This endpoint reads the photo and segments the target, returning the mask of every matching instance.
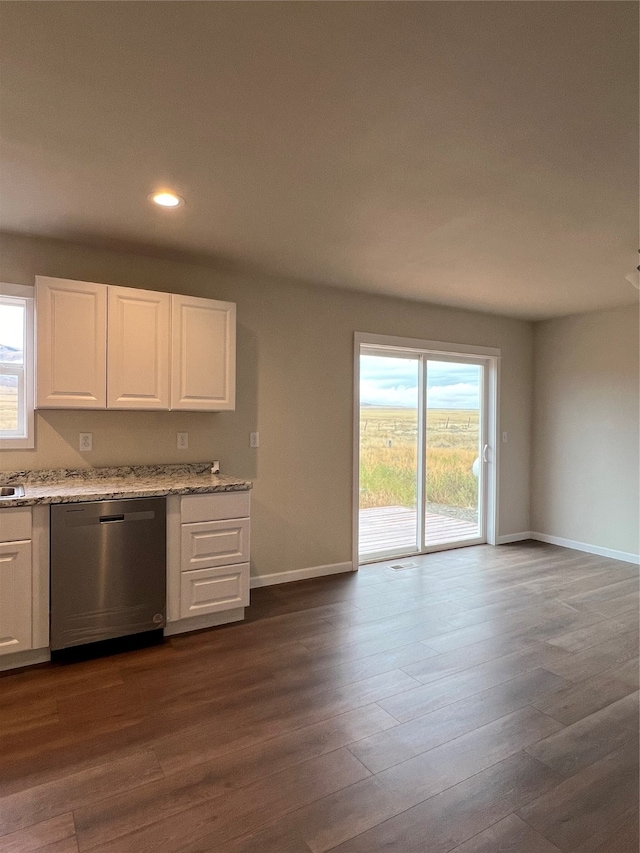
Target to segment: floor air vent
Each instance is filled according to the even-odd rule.
[[[417,567],[417,563],[413,562],[402,563],[392,564],[388,567],[395,571],[398,571]]]

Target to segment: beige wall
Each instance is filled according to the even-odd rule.
[[[535,347],[532,500],[532,529],[537,532],[636,555],[639,550],[639,317],[637,304],[623,309],[585,314],[538,323],[534,327]]]
[[[500,408],[501,428],[509,433],[509,443],[502,446],[499,492],[499,535],[529,530],[530,406],[532,351],[532,324],[501,317],[287,281],[127,253],[92,249],[59,241],[2,235],[0,239],[0,280],[31,285],[36,274],[187,293],[238,302],[238,387],[236,412],[215,414],[83,412],[38,412],[35,451],[3,451],[1,465],[4,470],[206,460],[220,458],[223,472],[253,479],[252,573],[266,574],[351,560],[352,419],[353,333],[358,331],[498,347],[503,351]],[[95,450],[89,454],[77,453],[78,432],[92,431]],[[189,431],[189,451],[176,450],[176,431]],[[249,431],[259,430],[261,446],[257,451],[248,448]]]

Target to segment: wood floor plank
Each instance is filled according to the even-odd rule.
[[[48,699],[31,700],[20,705],[5,705],[0,708],[0,738],[10,737],[17,734],[59,722],[57,701]]]
[[[262,701],[256,708],[247,708],[243,715],[234,709],[225,718],[217,719],[216,739],[211,739],[211,723],[187,728],[157,739],[154,744],[155,751],[166,772],[170,773],[262,741],[365,706],[413,687],[417,683],[399,669],[335,689],[314,691],[290,696],[277,694]]]
[[[634,657],[615,669],[611,670],[611,674],[615,679],[628,684],[636,689],[640,688],[640,657]]]
[[[574,849],[573,853],[636,853],[640,848],[640,825],[637,805],[621,815],[619,819],[598,827],[585,843]]]
[[[280,828],[286,835],[304,842],[314,853],[323,853],[354,838],[360,834],[519,752],[526,741],[537,740],[545,730],[556,723],[526,708],[410,760],[360,782],[350,788],[347,797],[337,794],[331,795],[296,812],[284,821]],[[181,853],[196,853],[198,847],[187,848]]]
[[[309,802],[320,800],[328,794],[339,791],[371,775],[347,749],[340,749],[279,772],[265,780],[260,780],[240,789],[187,809],[93,848],[96,853],[154,853],[160,849],[165,853],[185,853],[189,850],[215,850],[226,841],[238,836],[244,831],[250,831]]]
[[[430,853],[444,853],[507,815],[516,808],[547,791],[559,781],[556,775],[548,776],[541,764],[529,764],[520,752],[513,756],[434,796],[354,838],[332,849],[332,853],[369,853],[373,851],[397,851],[401,845],[402,853],[424,853],[426,847]],[[543,853],[553,853],[557,848],[550,847]],[[518,853],[523,853],[522,848],[518,848]]]
[[[561,853],[560,849],[546,839],[514,814],[512,814],[480,833],[475,837],[450,851],[450,853],[495,853],[499,851],[503,853]]]
[[[499,619],[489,621],[458,629],[445,634],[438,634],[424,640],[431,648],[441,653],[462,648],[492,637],[517,633],[521,635],[527,633],[542,640],[564,633],[572,629],[588,626],[606,620],[603,614],[593,611],[582,611],[564,612],[560,615],[544,617],[535,606]]]
[[[64,850],[66,846],[69,851],[77,850],[77,843],[75,839],[75,828],[72,813],[65,813],[22,829],[0,836],[0,853],[30,853],[30,851],[50,851],[54,849],[52,845],[62,845],[59,850]]]
[[[43,822],[55,816],[69,812],[85,804],[101,799],[118,791],[132,789],[151,780],[161,778],[163,774],[154,752],[144,752],[131,755],[118,761],[96,767],[4,797],[0,801],[0,836]]]
[[[76,830],[83,849],[100,845],[154,822],[251,783],[345,746],[396,724],[395,720],[375,704],[365,707],[295,731],[249,748],[217,757],[212,761],[199,764],[126,792],[75,810]]]
[[[463,649],[457,649],[440,654],[436,653],[417,662],[403,666],[405,672],[424,684],[434,681],[515,652],[537,645],[537,641],[526,635],[514,635],[510,634],[491,637]],[[424,644],[428,645],[429,641]]]
[[[563,660],[568,654],[544,644],[539,644],[476,666],[379,701],[381,706],[400,721],[404,722],[503,682],[534,669],[545,667],[554,661]]]
[[[548,642],[559,647],[571,652],[577,653],[601,644],[617,637],[622,633],[626,633],[625,625],[616,619],[607,620],[549,639]]]
[[[631,750],[626,746],[590,765],[549,792],[517,811],[520,817],[563,850],[570,850],[589,841],[593,834],[613,825],[617,817],[638,805],[638,793],[637,750]]]
[[[613,669],[638,656],[638,639],[636,633],[632,631],[621,635],[598,645],[589,648],[570,657],[551,662],[549,668],[557,674],[567,678],[572,681],[581,681],[589,677],[595,676],[604,671]]]
[[[539,668],[444,707],[360,740],[348,748],[373,772],[377,773],[458,737],[523,707],[537,698],[561,689],[567,682],[543,669]]]
[[[632,752],[637,750],[639,725],[638,700],[639,694],[636,692],[617,701],[529,747],[528,752],[554,769],[563,776],[569,777],[616,750],[625,747]]]
[[[567,726],[572,724],[598,711],[636,691],[638,688],[605,673],[601,673],[597,676],[575,683],[569,683],[564,687],[550,694],[534,698],[530,704]]]

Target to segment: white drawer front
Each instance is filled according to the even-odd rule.
[[[181,504],[181,517],[183,523],[189,523],[249,517],[250,511],[250,491],[202,494],[183,496]]]
[[[0,542],[5,542],[31,539],[31,527],[32,519],[30,507],[17,507],[0,509]]]
[[[250,534],[250,522],[247,517],[235,520],[212,521],[182,525],[181,568],[182,572],[197,569],[247,562],[249,558]]]
[[[181,576],[181,599],[180,618],[186,618],[247,606],[249,602],[249,563],[232,566],[226,566],[183,572]]]

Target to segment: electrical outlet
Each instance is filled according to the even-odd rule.
[[[79,450],[82,452],[88,452],[92,450],[92,433],[79,433]]]
[[[177,435],[177,449],[188,449],[188,432],[178,432]]]
[[[252,432],[254,433],[250,433],[250,447],[253,448],[258,448],[259,446],[259,433],[257,432]]]

